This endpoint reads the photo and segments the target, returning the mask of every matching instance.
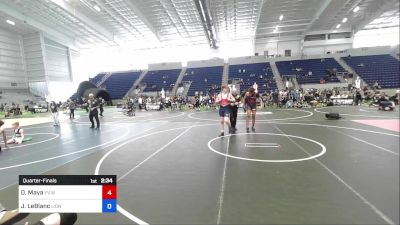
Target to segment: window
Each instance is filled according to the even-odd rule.
[[[352,33],[350,32],[343,32],[341,33],[336,33],[328,34],[328,39],[339,39],[350,38],[352,37]]]
[[[315,35],[307,35],[304,39],[304,41],[314,41],[321,40],[325,40],[326,36],[325,34],[317,34]]]

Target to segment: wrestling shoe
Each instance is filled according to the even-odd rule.
[[[254,132],[256,131],[254,125],[252,128],[253,133]]]
[[[223,137],[224,136],[224,132],[221,132],[219,136],[219,137]]]
[[[250,131],[250,129],[248,128],[246,128],[246,132],[249,133]]]

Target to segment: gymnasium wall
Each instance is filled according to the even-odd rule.
[[[54,82],[64,82],[66,85],[72,81],[71,65],[70,60],[70,52],[68,48],[44,37],[39,32],[35,33],[21,35],[4,29],[0,29],[0,90],[27,90],[36,95],[45,96],[49,95],[49,86]]]
[[[282,41],[276,42],[260,43],[256,43],[255,46],[255,53],[258,53],[258,55],[262,56],[266,54],[267,51],[269,55],[279,55],[284,56],[285,54],[285,50],[291,50],[291,54],[292,56],[297,55],[301,53],[301,44],[300,40],[296,40],[298,41]]]
[[[320,31],[307,32],[304,36],[298,36],[291,39],[283,37],[285,40],[275,41],[268,41],[256,40],[254,48],[255,49],[254,54],[263,55],[283,57],[285,56],[285,50],[291,50],[291,56],[296,57],[304,55],[322,55],[330,53],[334,53],[342,51],[349,49],[353,47],[354,36],[351,30],[341,30],[338,32],[334,33],[328,30],[320,30]]]
[[[246,57],[241,57],[229,58],[228,61],[229,65],[249,64],[258,63],[267,62],[266,57],[262,56],[244,56]]]
[[[72,80],[71,66],[70,62],[69,49],[66,47],[58,43],[46,38],[41,33],[36,33],[32,34],[23,35],[23,47],[25,55],[27,79],[28,85],[31,93],[43,97],[51,95],[50,89],[56,90],[50,86],[53,84],[57,84],[57,88],[62,87],[69,87]],[[60,82],[66,85],[59,85]]]
[[[212,59],[196,61],[188,61],[187,64],[187,68],[197,68],[208,67],[223,66],[224,64],[224,59],[218,58],[214,58]]]
[[[29,87],[29,91],[33,94],[39,96],[43,96],[43,97],[48,95],[48,91],[45,73],[44,58],[44,53],[42,49],[42,39],[41,34],[37,32],[38,33],[27,34],[23,36],[23,46],[26,65],[27,83]]]
[[[44,37],[44,52],[45,66],[46,74],[48,78],[48,81],[70,82],[72,81],[72,77],[70,65],[68,48],[58,43],[48,39]]]
[[[180,69],[182,68],[182,66],[181,62],[170,62],[168,63],[159,63],[149,64],[148,66],[148,70],[151,71],[165,70]]]
[[[302,51],[304,55],[321,55],[330,53],[334,53],[340,51],[344,51],[352,48],[353,41],[352,37],[348,39],[335,39],[327,40],[309,41],[305,41],[303,44],[303,51]]]
[[[376,47],[366,47],[349,49],[347,52],[349,52],[347,53],[354,56],[373,55],[385,54],[389,54],[393,51],[392,50],[391,46],[378,46]]]
[[[27,34],[23,36],[23,47],[25,58],[26,65],[27,81],[30,82],[40,82],[45,81],[45,71],[43,55],[44,55],[42,49],[41,37],[39,33],[35,33],[31,34]]]
[[[26,76],[24,62],[22,43],[22,38],[19,34],[12,33],[6,30],[0,29],[0,89],[27,89]]]

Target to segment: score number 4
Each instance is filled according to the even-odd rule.
[[[102,188],[102,198],[105,199],[116,199],[117,195],[117,192],[116,185],[103,185]]]

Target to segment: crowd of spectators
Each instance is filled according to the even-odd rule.
[[[347,87],[345,88],[319,89],[292,89],[288,88],[281,90],[266,91],[260,94],[262,100],[257,104],[261,107],[282,108],[294,108],[331,106],[336,105],[360,105],[362,104],[371,105],[377,104],[381,101],[391,101],[398,105],[399,101],[399,91],[395,94],[391,96],[387,95],[386,93],[374,88],[365,87],[364,89],[351,88],[350,91]],[[130,100],[135,104],[137,109],[142,110],[149,110],[153,109],[160,110],[173,110],[196,109],[215,109],[216,105],[214,104],[217,93],[212,94],[198,95],[192,97],[184,96],[174,96],[162,98],[159,96],[156,97],[143,95]]]
[[[5,117],[8,117],[22,115],[22,110],[19,104],[12,102],[11,104],[3,103],[0,104],[0,112],[4,113]]]

